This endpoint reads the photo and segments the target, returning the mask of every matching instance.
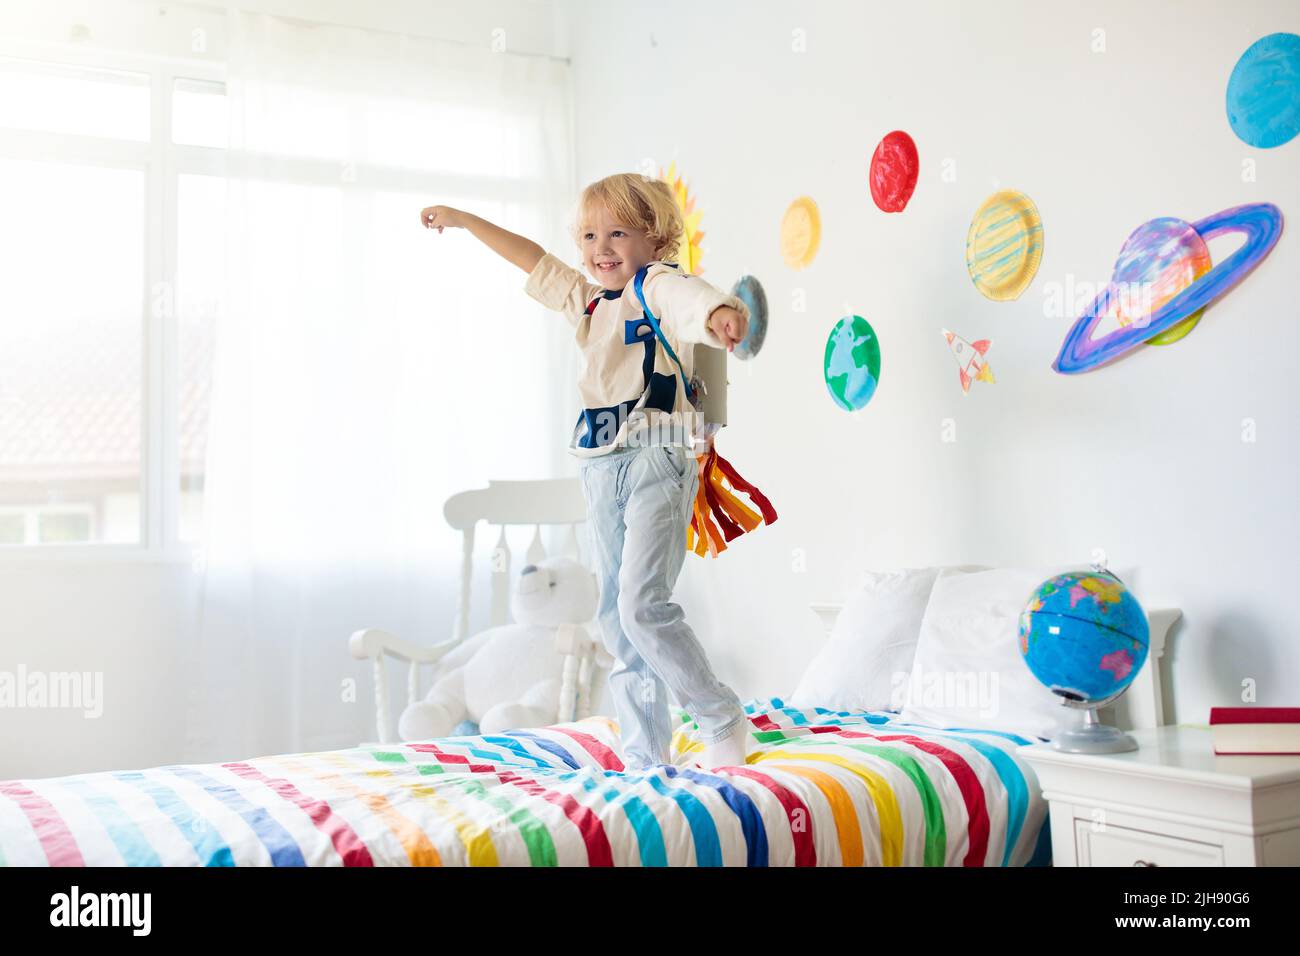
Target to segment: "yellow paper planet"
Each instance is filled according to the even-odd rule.
[[[820,239],[820,218],[817,205],[810,197],[802,196],[792,202],[784,214],[781,225],[781,248],[784,261],[792,269],[800,270],[807,267],[816,255]]]
[[[1036,206],[1028,196],[1015,190],[1003,190],[987,198],[972,218],[967,238],[966,259],[969,274],[975,286],[986,298],[996,301],[1008,301],[1016,299],[1028,288],[1038,270],[1043,250],[1043,226]]]

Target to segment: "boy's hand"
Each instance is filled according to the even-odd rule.
[[[545,250],[534,242],[470,213],[445,205],[436,205],[421,209],[421,223],[427,228],[436,228],[440,233],[447,227],[463,228],[499,255],[526,272],[532,272],[545,254]]]
[[[728,306],[720,306],[713,311],[708,318],[707,327],[724,344],[728,351],[733,351],[735,346],[744,339],[747,331],[747,320],[745,316],[735,309]]]
[[[464,227],[464,215],[460,210],[444,205],[435,205],[423,209],[420,215],[422,224],[427,228],[436,228],[441,233],[445,227]]]

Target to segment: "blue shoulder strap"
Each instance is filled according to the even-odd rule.
[[[643,309],[643,313],[649,321],[655,333],[671,360],[676,364],[688,398],[693,403],[695,399],[694,392],[684,373],[683,367],[675,352],[664,335],[656,318],[649,307],[642,287],[648,271],[648,265],[643,265],[638,269],[634,279],[635,290]]]

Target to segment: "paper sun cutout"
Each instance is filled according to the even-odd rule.
[[[686,273],[698,276],[702,271],[700,264],[702,256],[701,241],[704,234],[698,227],[703,213],[695,208],[695,198],[689,194],[685,181],[677,172],[674,161],[670,166],[666,174],[660,169],[660,178],[669,185],[682,217],[684,229],[680,242],[677,261]]]

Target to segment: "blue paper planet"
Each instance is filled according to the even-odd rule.
[[[757,355],[761,349],[765,339],[768,321],[768,304],[764,289],[759,281],[751,275],[743,275],[736,283],[731,293],[744,302],[749,312],[748,330],[746,336],[734,347],[733,354],[738,359],[747,360]]]
[[[1208,306],[1234,287],[1272,250],[1282,232],[1282,215],[1277,206],[1269,203],[1253,203],[1227,209],[1193,223],[1192,228],[1204,240],[1229,232],[1243,232],[1246,241],[1236,252],[1174,296],[1148,316],[1138,317],[1130,324],[1097,339],[1092,338],[1093,331],[1102,320],[1120,306],[1125,293],[1120,283],[1112,280],[1077,320],[1067,334],[1053,368],[1064,375],[1087,371],[1116,359]]]
[[[1227,116],[1232,129],[1242,141],[1255,148],[1272,148],[1284,144],[1300,133],[1300,36],[1290,33],[1275,33],[1259,39],[1245,51],[1232,71],[1226,91]]]

